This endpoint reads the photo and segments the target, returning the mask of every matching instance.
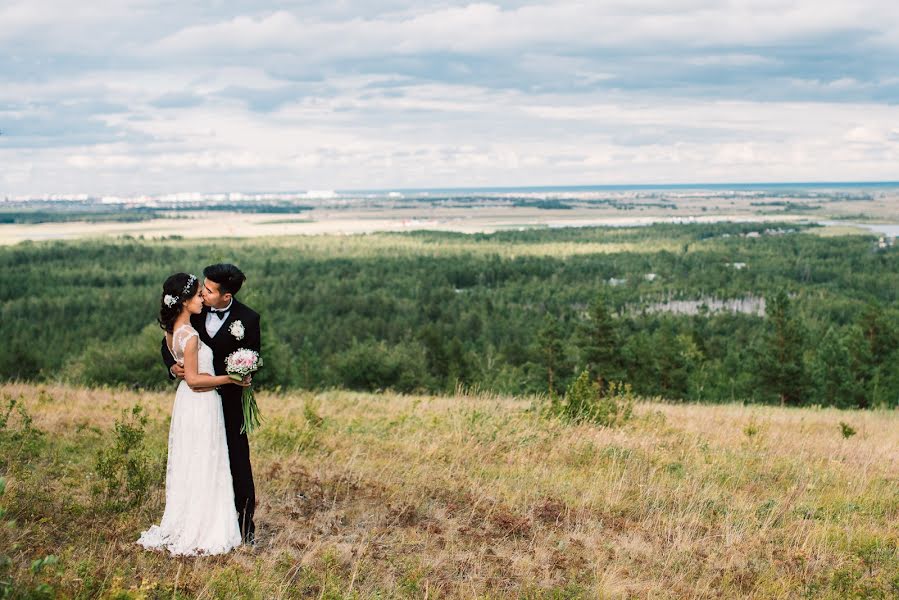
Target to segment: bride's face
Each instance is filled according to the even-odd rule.
[[[203,306],[203,301],[201,293],[201,289],[198,285],[196,292],[192,298],[184,302],[183,306],[185,310],[192,314],[198,314],[202,312]]]

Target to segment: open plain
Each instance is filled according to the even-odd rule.
[[[707,191],[590,193],[586,194],[541,193],[526,196],[480,195],[436,199],[420,196],[407,199],[355,197],[319,200],[296,199],[296,211],[279,205],[278,212],[227,210],[227,206],[217,206],[215,210],[203,210],[201,203],[188,206],[166,204],[154,212],[153,218],[132,222],[83,220],[0,224],[0,244],[7,245],[26,240],[32,241],[125,236],[152,238],[179,236],[189,239],[337,234],[341,235],[422,230],[486,233],[508,229],[609,225],[630,226],[662,222],[776,221],[781,222],[837,221],[887,223],[899,223],[899,191],[889,188],[872,192],[846,190],[772,194]],[[30,210],[28,203],[0,202],[0,213]],[[120,205],[124,213],[135,208],[134,204]]]

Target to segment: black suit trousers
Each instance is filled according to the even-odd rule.
[[[242,537],[245,541],[252,540],[255,535],[254,513],[256,501],[247,433],[240,433],[244,423],[241,399],[243,388],[235,385],[226,385],[219,388],[222,403],[235,503]]]

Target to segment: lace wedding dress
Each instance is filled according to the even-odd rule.
[[[172,555],[209,555],[225,553],[241,543],[237,511],[235,507],[221,399],[217,391],[196,393],[183,380],[178,386],[174,402],[168,441],[168,456],[166,478],[166,504],[161,523],[143,532],[137,543],[148,549],[168,550]],[[198,333],[189,325],[183,325],[174,332],[171,350],[174,358],[182,364],[186,343]],[[214,374],[212,349],[198,339],[198,373]]]

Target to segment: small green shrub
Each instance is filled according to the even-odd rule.
[[[857,433],[855,429],[848,424],[841,421],[839,424],[842,436],[847,439],[853,436]]]
[[[303,405],[303,416],[307,424],[314,429],[318,429],[322,427],[324,423],[324,418],[319,415],[318,408],[318,402],[312,398],[308,398]]]
[[[0,409],[0,470],[5,471],[20,465],[39,455],[44,443],[44,433],[33,425],[33,420],[19,400],[4,393],[4,398],[7,402],[5,410]],[[19,417],[14,420],[15,416]]]
[[[752,438],[759,434],[761,429],[758,423],[757,424],[753,418],[744,428],[744,433],[748,438]]]
[[[569,385],[563,399],[554,398],[549,407],[549,412],[570,422],[588,422],[607,427],[621,425],[632,417],[634,397],[631,385],[612,382],[605,388],[595,381],[591,381],[588,369],[584,369],[574,382]]]
[[[92,491],[95,498],[109,511],[120,512],[139,505],[146,499],[152,486],[160,482],[162,472],[150,458],[144,445],[145,429],[148,418],[143,408],[136,404],[130,411],[126,409],[122,411],[122,419],[116,421],[114,428],[115,439],[111,447],[101,449],[98,453],[95,466],[98,481],[93,484]]]

